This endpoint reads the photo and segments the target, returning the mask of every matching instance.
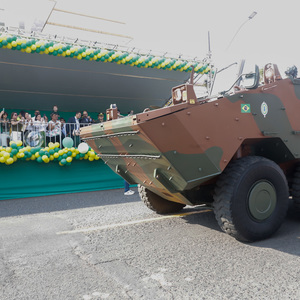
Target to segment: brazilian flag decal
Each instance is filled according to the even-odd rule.
[[[241,104],[241,113],[251,113],[251,111],[250,104]]]

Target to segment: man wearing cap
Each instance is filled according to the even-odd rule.
[[[104,121],[104,116],[102,112],[98,114],[98,118],[97,119],[95,122],[96,123],[103,123]]]

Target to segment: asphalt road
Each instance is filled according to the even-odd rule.
[[[182,215],[171,215],[163,216],[153,213],[140,202],[138,195],[124,196],[122,190],[105,191],[3,201],[0,201],[0,300],[47,299],[71,300],[106,299],[242,299],[300,299],[299,279],[300,275],[300,216],[288,217],[278,232],[270,239],[250,244],[243,244],[220,231],[212,211],[203,207],[189,207],[184,209]]]

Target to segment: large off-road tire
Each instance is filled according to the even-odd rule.
[[[254,156],[250,156],[231,162],[221,175],[216,184],[214,198],[214,210],[216,218],[222,230],[240,241],[247,242],[252,242],[270,237],[273,233],[279,229],[287,213],[289,202],[288,184],[285,175],[279,166],[274,162],[262,157]]]
[[[154,211],[159,214],[175,213],[180,211],[186,206],[183,204],[169,201],[152,192],[143,186],[142,185],[138,185],[138,187],[139,195],[141,199],[148,208]]]
[[[300,165],[295,166],[295,170],[293,176],[291,189],[292,203],[292,209],[294,213],[296,211],[298,214],[300,211]]]

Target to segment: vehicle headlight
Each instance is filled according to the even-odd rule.
[[[174,91],[174,96],[176,101],[180,101],[182,97],[182,94],[180,89],[179,88]]]

